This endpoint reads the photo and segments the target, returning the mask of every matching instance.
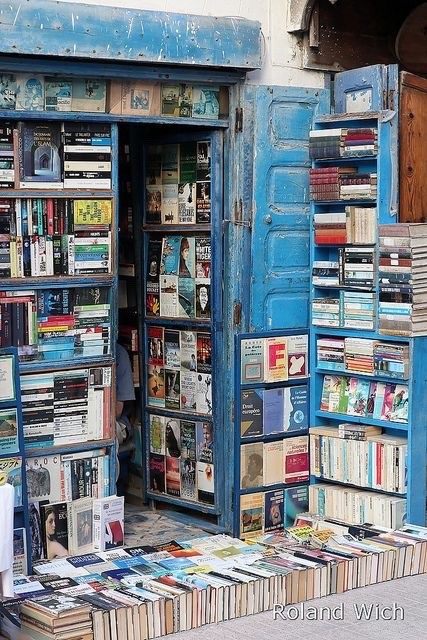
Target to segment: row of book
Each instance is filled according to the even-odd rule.
[[[308,483],[288,487],[258,491],[240,495],[239,514],[239,535],[241,539],[247,539],[264,533],[281,532],[286,528],[292,526],[298,514],[308,511]]]
[[[289,335],[283,335],[267,337],[248,337],[241,340],[240,351],[241,384],[260,384],[286,381],[306,377],[308,373],[308,333],[295,334]]]
[[[354,157],[376,156],[378,152],[378,132],[376,128],[368,127],[363,128],[357,127],[351,128],[335,128],[315,129],[310,131],[309,136],[309,157],[314,160]]]
[[[357,329],[373,330],[375,325],[376,309],[376,294],[371,292],[357,291],[341,290],[336,297],[315,297],[312,302],[311,316],[312,324],[317,326],[338,327]]]
[[[108,451],[103,447],[93,449],[31,457],[26,458],[26,473],[28,496],[30,502],[39,503],[55,503],[63,501],[67,502],[85,497],[103,497],[108,495],[110,463]]]
[[[426,225],[422,223],[399,223],[379,226],[379,333],[391,335],[425,335],[427,331],[427,279],[425,274],[427,254],[427,234]]]
[[[201,502],[214,505],[215,469],[214,451],[215,435],[213,423],[205,421],[194,421],[168,417],[150,413],[149,460],[150,490],[191,501]]]
[[[338,286],[365,288],[373,288],[374,284],[375,260],[375,250],[373,247],[345,246],[337,249],[337,256],[338,260],[314,260],[312,267],[312,280],[314,285],[329,286],[335,287]]]
[[[296,385],[294,386],[268,388],[242,389],[240,396],[240,432],[241,438],[245,438],[302,431],[308,428],[308,390],[307,385]]]
[[[366,375],[384,376],[406,380],[409,376],[409,344],[394,343],[374,339],[354,337],[341,337],[329,336],[327,337],[318,337],[316,343],[317,366],[321,368],[355,373],[362,373]]]
[[[89,112],[111,113],[123,115],[188,117],[218,119],[220,112],[220,103],[223,113],[227,103],[226,91],[215,85],[158,83],[141,80],[108,80],[101,78],[53,77],[40,74],[16,73],[0,73],[0,109],[24,111]]]
[[[392,436],[385,434],[377,435],[382,429],[373,427],[356,431],[347,430],[346,437],[339,437],[338,428],[322,426],[310,428],[310,471],[315,477],[393,493],[405,494],[407,488],[406,477],[407,438]],[[354,434],[363,434],[356,438]]]
[[[148,406],[177,410],[184,410],[206,414],[212,414],[212,338],[210,333],[182,330],[175,330],[154,326],[150,326],[148,330],[148,361],[147,365],[148,377],[147,384]]]
[[[347,486],[322,483],[316,483],[309,486],[309,508],[311,512],[316,513],[323,517],[337,519],[349,524],[360,524],[371,522],[378,526],[390,528],[397,528],[406,520],[407,504],[406,498],[379,493]]]
[[[344,211],[318,212],[314,213],[314,241],[316,245],[353,244],[357,244],[361,245],[372,244],[376,243],[377,214],[375,209],[377,208],[351,205],[344,208]]]
[[[408,423],[408,384],[376,381],[362,378],[331,374],[324,374],[320,404],[320,410],[330,412],[394,422]]]
[[[326,166],[328,167],[310,168],[309,174],[310,198],[314,201],[362,200],[376,200],[377,192],[377,173],[360,173],[356,167],[345,166],[341,167],[337,166]]]
[[[87,357],[109,354],[111,326],[110,303],[99,301],[108,298],[108,291],[106,287],[86,287],[78,289],[53,289],[4,291],[0,293],[0,347],[17,346],[20,359],[26,361],[71,359],[75,356]]]
[[[161,238],[157,237],[149,239],[147,258],[146,301],[146,312],[148,316],[157,316],[205,319],[211,319],[211,242],[210,237],[203,235],[168,235]]]
[[[21,388],[24,440],[27,449],[36,449],[57,446],[62,446],[89,441],[108,439],[112,437],[111,412],[111,398],[112,370],[111,366],[94,366],[86,368],[51,371],[40,373],[26,373],[21,376]]]
[[[308,481],[309,477],[309,444],[307,435],[301,435],[278,440],[264,442],[244,443],[240,445],[240,488],[248,489],[279,484],[286,484]]]
[[[6,629],[6,616],[11,627],[18,624],[29,637],[34,630],[41,640],[79,623],[83,626],[79,636],[85,640],[124,637],[134,640],[144,640],[256,613],[291,604],[299,603],[400,577],[425,573],[427,569],[426,552],[426,528],[409,525],[392,529],[368,527],[345,527],[329,520],[315,520],[307,514],[309,524],[290,527],[281,532],[256,535],[248,542],[224,535],[206,536],[186,541],[113,550],[62,560],[54,560],[35,567],[36,575],[28,578],[20,577],[15,580],[16,597],[3,602],[3,622]],[[349,531],[365,536],[362,540]]]
[[[177,144],[149,145],[147,152],[146,188],[146,200],[145,221],[149,224],[164,224],[169,225],[180,224],[209,224],[211,219],[211,145],[208,139]]]

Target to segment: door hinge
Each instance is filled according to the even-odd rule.
[[[240,302],[236,302],[234,303],[233,314],[233,326],[240,326],[241,320],[241,304]]]
[[[243,128],[243,108],[241,107],[237,107],[235,113],[235,132],[242,132]]]
[[[234,223],[236,224],[240,224],[242,223],[243,213],[243,203],[241,197],[240,199],[236,200],[234,204]]]

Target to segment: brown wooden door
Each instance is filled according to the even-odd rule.
[[[399,222],[427,222],[427,78],[420,77],[403,71],[401,77],[399,129]]]

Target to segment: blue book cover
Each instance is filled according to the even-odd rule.
[[[136,571],[129,567],[123,567],[119,568],[102,572],[101,573],[102,577],[119,581],[126,577],[138,575]]]
[[[279,531],[284,528],[284,493],[283,489],[268,491],[264,494],[264,532]]]
[[[285,528],[293,525],[298,514],[306,512],[309,510],[308,493],[309,489],[308,485],[302,485],[284,489],[284,524]]]
[[[308,428],[308,389],[307,385],[299,385],[297,386],[285,388],[284,405],[284,432],[301,431]]]
[[[70,564],[75,567],[82,567],[87,565],[91,565],[105,562],[101,557],[94,553],[89,553],[75,556],[71,556],[67,559]]]
[[[265,436],[274,433],[283,432],[284,422],[284,398],[285,388],[274,388],[272,389],[265,389],[263,396],[263,430]]]
[[[169,235],[163,238],[162,251],[161,266],[160,271],[162,275],[178,275],[180,258],[180,249],[182,237]]]

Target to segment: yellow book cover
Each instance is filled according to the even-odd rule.
[[[112,220],[112,202],[108,199],[99,199],[95,200],[74,200],[74,225],[102,225],[111,224]]]

